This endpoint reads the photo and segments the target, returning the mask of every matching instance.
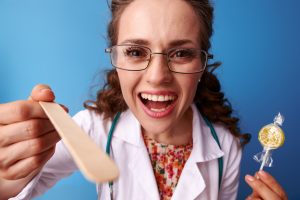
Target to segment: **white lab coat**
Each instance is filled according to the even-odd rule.
[[[238,146],[238,140],[231,135],[223,126],[214,124],[214,126],[221,144],[222,149],[221,151],[211,134],[210,130],[199,113],[195,105],[192,105],[193,113],[193,149],[185,165],[173,195],[172,200],[199,200],[236,199],[239,176],[239,168],[241,157],[241,150]],[[113,135],[111,155],[118,166],[120,171],[120,177],[114,183],[114,199],[119,200],[159,200],[159,195],[152,167],[147,150],[143,141],[140,124],[133,114],[129,111],[122,113]],[[77,168],[64,145],[63,142],[57,144],[55,155],[48,162],[43,169],[16,197],[10,199],[31,199],[36,196],[41,194],[54,185],[58,180],[71,174]],[[102,149],[105,149],[107,137],[111,122],[104,121],[101,116],[87,110],[84,110],[75,115],[74,119]],[[108,183],[97,185],[98,199],[105,200],[109,200],[109,188]],[[217,159],[223,155],[223,173],[221,189],[218,189],[218,163]]]

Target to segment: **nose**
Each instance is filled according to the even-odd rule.
[[[167,60],[164,54],[160,53],[153,53],[151,57],[150,61],[146,70],[146,76],[147,82],[153,85],[158,85],[170,83],[172,79],[172,73],[169,69],[168,65]]]

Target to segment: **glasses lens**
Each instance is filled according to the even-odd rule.
[[[173,49],[168,52],[169,62],[169,66],[172,71],[180,73],[198,73],[204,71],[207,61],[207,53],[204,51],[197,49]]]
[[[146,68],[148,64],[150,57],[151,52],[150,49],[141,46],[127,45],[124,45],[120,46],[115,46],[112,48],[111,55],[111,60],[112,64],[114,67],[122,69],[135,71],[136,70],[142,70]]]

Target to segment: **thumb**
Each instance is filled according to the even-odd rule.
[[[34,101],[42,101],[51,102],[55,100],[55,96],[54,93],[50,87],[50,86],[42,84],[38,84],[32,89],[30,97],[27,99]]]

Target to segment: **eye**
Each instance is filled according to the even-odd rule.
[[[124,55],[129,57],[136,58],[147,58],[148,54],[149,54],[147,50],[147,49],[140,47],[130,46],[132,47],[126,47],[123,52],[124,52]]]
[[[192,49],[176,49],[174,50],[169,53],[169,57],[172,59],[178,59],[182,58],[186,59],[187,58],[191,58],[191,59],[197,56],[196,55],[196,54],[194,50]]]

